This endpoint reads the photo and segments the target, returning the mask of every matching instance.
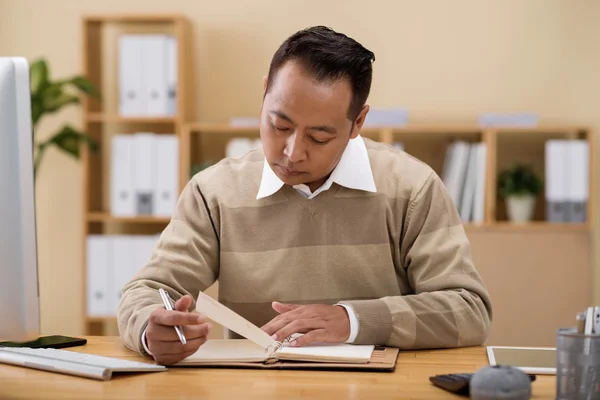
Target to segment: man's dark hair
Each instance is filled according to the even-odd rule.
[[[298,62],[305,70],[319,82],[332,82],[342,79],[348,79],[352,89],[352,99],[348,111],[348,118],[353,121],[358,115],[365,104],[370,91],[372,79],[372,63],[375,59],[374,54],[352,38],[324,26],[315,26],[297,32],[284,41],[273,56],[270,66],[265,94],[267,93],[272,85],[279,69],[288,61]]]

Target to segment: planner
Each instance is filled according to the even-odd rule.
[[[301,336],[301,333],[297,333],[281,341],[275,341],[264,331],[241,316],[204,293],[200,293],[196,305],[196,311],[240,335],[244,339],[210,339],[193,354],[173,365],[176,366],[194,366],[305,369],[337,369],[394,370],[397,357],[399,352],[397,348],[371,345],[358,345],[343,343],[313,343],[299,347],[290,346],[291,341]]]

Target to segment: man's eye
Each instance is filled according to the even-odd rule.
[[[274,126],[275,129],[280,132],[289,132],[290,130],[290,128]]]
[[[312,138],[311,136],[311,140],[316,143],[319,144],[323,145],[329,142],[329,140],[326,140],[322,141],[315,138]]]

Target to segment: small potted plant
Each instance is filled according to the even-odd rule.
[[[507,212],[509,220],[516,223],[522,223],[531,221],[534,212],[536,196],[539,194],[542,188],[542,180],[533,170],[529,165],[518,163],[513,163],[509,168],[501,172],[499,176],[498,187],[499,193],[506,201]]]

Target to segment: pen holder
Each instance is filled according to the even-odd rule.
[[[576,328],[563,328],[557,330],[556,373],[556,387],[557,389],[556,398],[573,400],[582,399],[596,399],[600,398],[600,334],[587,335],[579,333]]]

